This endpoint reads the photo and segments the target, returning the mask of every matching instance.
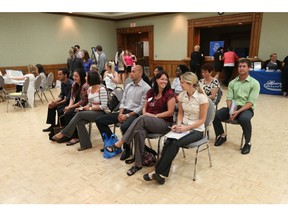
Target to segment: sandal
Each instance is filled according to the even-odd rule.
[[[127,174],[128,176],[132,176],[133,175],[138,171],[142,169],[142,167],[133,166],[128,170]]]
[[[160,175],[155,172],[154,174],[153,172],[152,178],[160,184],[162,184],[162,186],[165,182],[165,178],[161,177]]]
[[[111,153],[117,151],[119,149],[121,149],[121,147],[118,147],[114,144],[106,147],[105,148],[106,150]]]
[[[66,146],[70,146],[75,144],[79,142],[79,139],[73,139],[75,140],[71,139],[70,141],[66,143]]]

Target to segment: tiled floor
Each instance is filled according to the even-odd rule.
[[[215,136],[211,127],[211,148],[213,167],[209,167],[208,159],[205,152],[200,155],[197,181],[192,181],[195,150],[187,150],[185,160],[180,150],[175,160],[169,177],[164,185],[159,185],[154,182],[145,182],[142,177],[144,173],[149,172],[153,168],[144,168],[129,178],[126,173],[130,166],[119,160],[119,156],[108,160],[104,159],[99,149],[104,145],[94,123],[92,131],[93,148],[82,152],[77,151],[79,144],[68,147],[64,144],[49,141],[47,133],[42,132],[42,129],[47,127],[46,122],[47,103],[41,104],[37,99],[35,108],[24,111],[10,107],[7,114],[6,109],[6,102],[0,102],[0,132],[0,171],[0,203],[27,204],[114,204],[122,203],[133,204],[181,204],[277,204],[288,204],[288,198],[288,119],[287,115],[288,99],[281,96],[260,95],[258,101],[253,121],[252,151],[247,155],[241,155],[239,148],[242,131],[239,126],[228,125],[228,141],[220,147],[214,147],[213,142]],[[224,90],[224,96],[218,107],[225,105],[226,90]],[[56,96],[58,89],[53,89]]]

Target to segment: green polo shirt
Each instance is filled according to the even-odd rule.
[[[239,76],[237,77],[229,83],[228,88],[227,96],[227,100],[233,100],[237,103],[235,104],[242,106],[248,103],[249,102],[253,104],[252,109],[255,109],[256,105],[256,100],[258,97],[260,90],[260,85],[258,81],[249,75],[248,76],[244,81],[240,81]]]

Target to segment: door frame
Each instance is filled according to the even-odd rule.
[[[149,49],[149,72],[151,73],[153,72],[154,56],[154,26],[153,25],[149,26],[144,26],[125,28],[117,28],[117,47],[126,47],[125,40],[124,41],[125,35],[132,34],[137,34],[140,32],[144,33],[148,33]]]
[[[200,28],[209,26],[210,27],[217,27],[227,25],[233,26],[244,24],[251,24],[251,31],[249,51],[249,56],[251,57],[258,56],[259,48],[259,44],[261,31],[262,19],[263,13],[242,13],[240,14],[226,15],[222,15],[211,17],[196,19],[192,19],[188,20],[188,33],[187,38],[188,36],[187,56],[189,56],[194,49],[194,45],[200,44]]]

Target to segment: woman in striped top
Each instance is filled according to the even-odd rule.
[[[92,148],[92,144],[87,130],[85,125],[90,122],[94,122],[96,118],[101,115],[105,115],[109,110],[107,106],[108,99],[107,94],[105,87],[100,84],[100,77],[98,73],[90,70],[87,74],[87,81],[90,86],[87,91],[88,97],[88,103],[86,106],[75,109],[78,112],[64,129],[53,137],[52,140],[60,142],[67,137],[71,137],[76,127],[78,127],[78,134],[80,142],[80,148],[78,148],[78,152],[87,149]]]

